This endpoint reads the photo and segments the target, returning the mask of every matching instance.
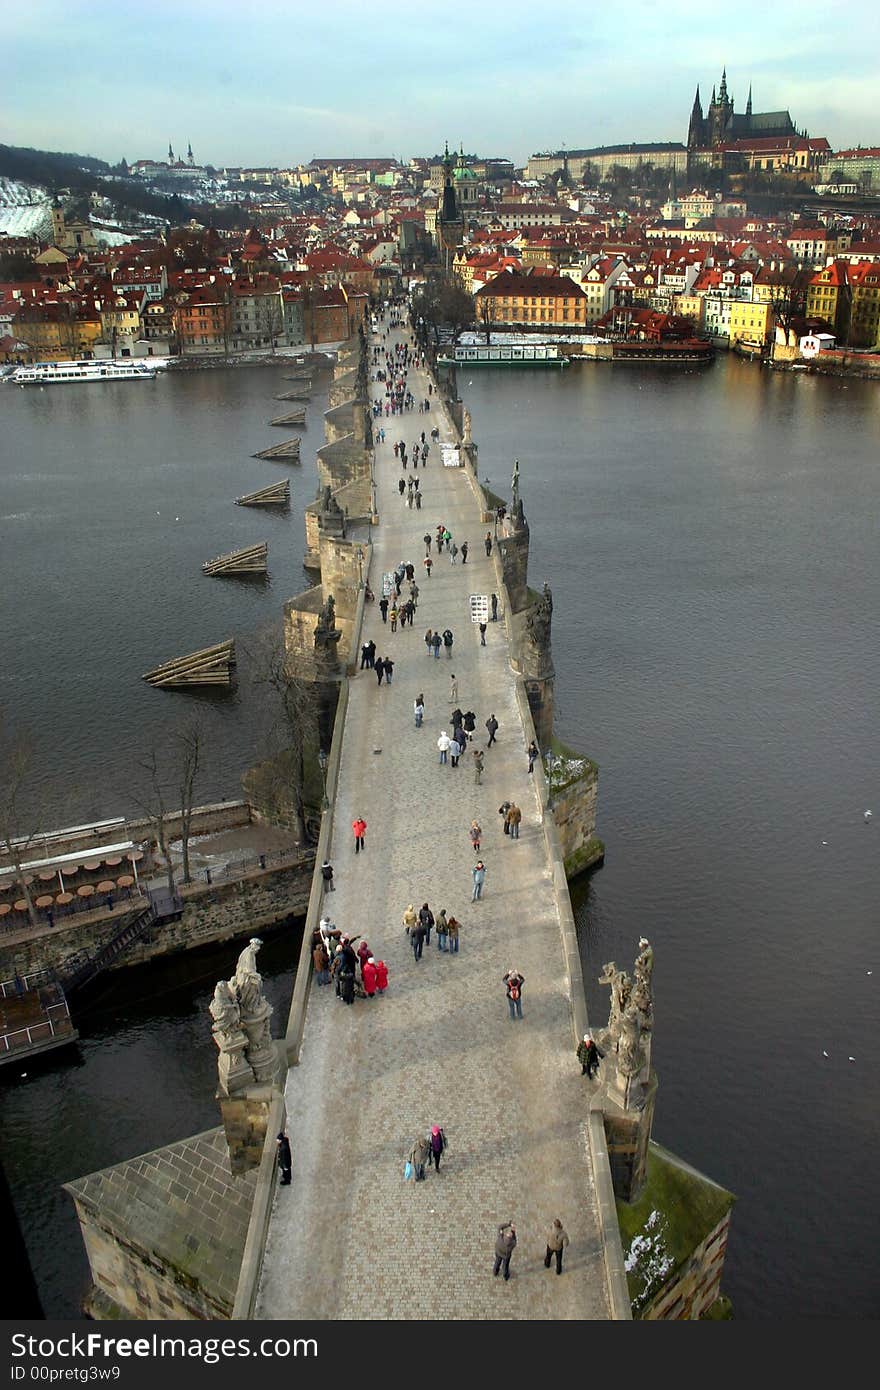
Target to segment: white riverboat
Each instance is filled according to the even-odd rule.
[[[501,366],[505,367],[520,366],[563,367],[569,365],[570,359],[562,354],[557,344],[539,343],[476,345],[457,345],[451,350],[443,350],[437,360],[443,365],[478,367],[483,366]]]
[[[80,361],[38,362],[17,368],[10,379],[15,385],[45,385],[61,383],[139,380],[152,380],[158,372],[155,366],[141,360],[98,360]]]

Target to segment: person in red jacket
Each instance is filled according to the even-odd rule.
[[[376,980],[376,989],[378,993],[383,994],[388,986],[388,972],[387,967],[383,960],[375,962]]]
[[[352,828],[355,839],[355,848],[357,854],[361,849],[365,849],[365,832],[367,827],[364,818],[358,817],[352,822]]]
[[[375,961],[373,957],[369,956],[362,966],[362,976],[364,988],[367,998],[374,998],[377,986],[377,970]]]

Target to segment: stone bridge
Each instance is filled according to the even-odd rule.
[[[527,617],[534,600],[526,585],[528,529],[524,519],[487,553],[485,537],[495,537],[494,511],[477,480],[467,421],[462,442],[454,407],[429,390],[429,374],[410,368],[407,385],[431,409],[383,419],[385,444],[375,439],[375,503],[370,582],[379,597],[383,576],[403,561],[415,564],[420,592],[415,624],[392,633],[374,602],[355,620],[339,658],[354,666],[360,643],[375,639],[378,655],[394,659],[393,682],[379,686],[372,670],[356,670],[338,710],[331,763],[332,801],[317,859],[332,857],[337,890],[322,901],[316,881],[308,926],[326,911],[343,931],[365,939],[390,970],[387,994],[345,1006],[330,987],[303,989],[308,970],[301,971],[291,1017],[285,1102],[293,1159],[293,1183],[276,1191],[265,1234],[247,1253],[236,1311],[269,1318],[607,1318],[630,1316],[601,1118],[591,1114],[591,1090],[573,1054],[586,1020],[578,952],[560,847],[540,762],[530,776],[526,749],[535,732],[528,695],[533,694],[540,719],[550,717],[549,612],[546,633]],[[438,951],[435,935],[416,963],[401,921],[406,905],[427,903],[461,920],[459,954]],[[459,444],[460,467],[444,467],[437,443],[417,473],[424,501],[420,510],[399,495],[400,468],[392,442],[413,442],[436,427],[442,443]],[[435,1122],[443,1126],[450,1144],[440,1171],[418,1185],[402,1179],[412,1142]],[[437,740],[455,703],[477,714],[476,737],[457,768],[439,763]],[[491,1277],[496,1227],[514,1220],[519,1238],[509,1285]],[[561,1280],[544,1268],[545,1236],[558,1216],[572,1241]],[[481,824],[486,880],[482,901],[472,903],[470,822]],[[470,596],[499,594],[499,620],[488,624],[485,647],[470,614]],[[443,521],[468,563],[432,546],[433,572],[424,574],[425,536]],[[502,976],[513,967],[525,977],[522,1021],[510,1021]],[[499,804],[514,800],[524,811],[519,839],[503,835]],[[452,657],[430,655],[423,639],[426,628],[453,631]],[[350,824],[360,815],[368,822],[364,853],[356,854]],[[412,705],[420,691],[425,697],[425,723],[416,728]],[[497,743],[488,749],[485,722],[493,713],[499,724]],[[477,785],[472,748],[485,750],[485,771]],[[522,672],[531,647],[529,692]]]

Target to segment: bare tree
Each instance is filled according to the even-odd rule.
[[[181,726],[175,735],[179,751],[178,775],[182,846],[183,874],[185,884],[191,882],[189,851],[189,844],[196,782],[199,773],[204,741],[204,728],[196,717]]]
[[[320,702],[315,684],[296,674],[292,667],[281,630],[269,629],[258,634],[249,652],[253,663],[253,683],[265,693],[270,722],[267,739],[271,758],[260,769],[261,798],[265,799],[278,819],[291,822],[297,841],[305,840],[310,804],[308,789],[310,783],[315,787],[320,743]]]
[[[5,854],[15,869],[16,880],[27,906],[28,915],[33,928],[39,925],[23,866],[29,847],[37,832],[38,826],[36,813],[29,818],[36,823],[31,824],[23,802],[33,759],[33,746],[27,731],[20,730],[14,731],[4,723],[0,727],[0,841]]]
[[[264,334],[269,337],[272,352],[275,352],[278,340],[284,329],[284,312],[280,289],[273,292],[268,292],[259,299],[259,324]]]
[[[783,328],[786,346],[790,345],[790,335],[796,321],[803,318],[805,311],[807,286],[813,271],[796,270],[792,267],[785,267],[776,273],[771,289],[771,313],[774,325]]]
[[[135,799],[149,819],[158,851],[164,863],[169,891],[172,896],[176,896],[176,886],[173,861],[171,857],[167,831],[166,791],[168,787],[161,774],[158,757],[154,747],[138,764],[146,776],[146,796],[144,800]]]
[[[475,301],[477,308],[477,316],[486,334],[486,342],[487,346],[491,343],[492,311],[492,300],[488,297],[478,297]]]

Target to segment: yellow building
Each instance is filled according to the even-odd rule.
[[[140,304],[135,296],[117,295],[112,303],[108,301],[101,309],[101,321],[104,339],[109,343],[115,337],[139,337],[141,329]]]
[[[586,296],[582,288],[568,277],[514,272],[503,272],[479,290],[474,297],[478,320],[498,324],[528,324],[562,329],[576,325],[584,325],[586,321]]]
[[[100,319],[97,315],[86,314],[81,316],[71,310],[70,306],[53,301],[47,304],[28,306],[18,311],[13,322],[13,330],[16,337],[28,345],[30,361],[70,360],[91,354],[95,342],[101,337],[102,329]]]
[[[764,343],[768,338],[772,321],[771,306],[768,302],[756,302],[733,300],[730,305],[729,336],[731,346],[737,341],[753,343]]]
[[[849,343],[855,347],[872,347],[876,344],[880,330],[880,262],[861,262],[849,268],[849,278],[852,292]]]
[[[839,338],[846,338],[848,328],[850,295],[848,268],[846,261],[832,261],[813,275],[807,288],[806,303],[806,313],[809,318],[820,318],[834,326]]]
[[[699,330],[702,324],[703,306],[703,299],[702,295],[690,293],[678,295],[673,298],[672,311],[675,315],[689,319],[693,322],[695,329]]]

